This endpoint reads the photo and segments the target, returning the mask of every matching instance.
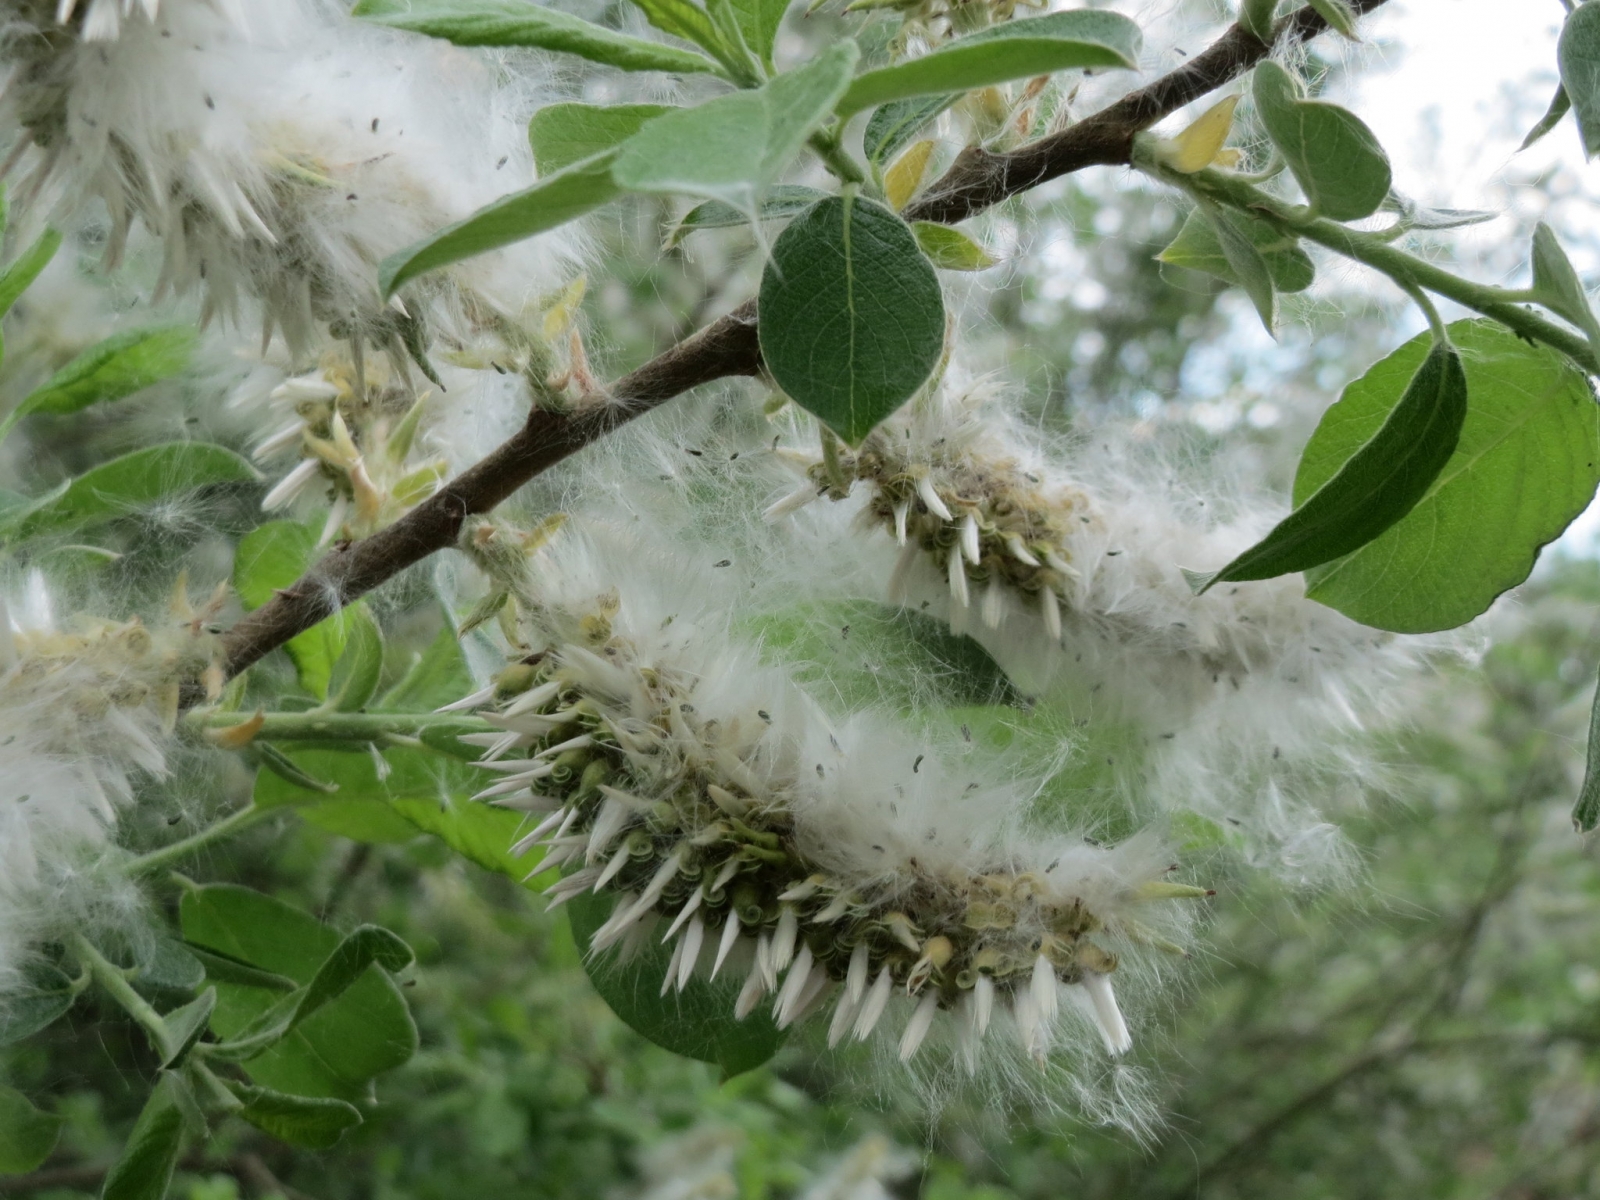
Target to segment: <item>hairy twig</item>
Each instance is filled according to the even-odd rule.
[[[235,674],[348,603],[431,554],[454,544],[467,516],[488,512],[535,476],[636,417],[701,384],[728,377],[757,375],[761,367],[754,301],[749,301],[618,381],[610,388],[610,401],[563,412],[536,409],[519,433],[394,524],[364,540],[338,545],[295,583],[242,619],[224,636],[228,672]],[[1063,131],[1005,155],[969,147],[906,213],[908,219],[954,223],[1050,180],[1091,166],[1128,164],[1135,134],[1235,78],[1270,53],[1271,46],[1235,25],[1211,47],[1182,66]],[[1308,6],[1279,21],[1273,41],[1281,45],[1308,38],[1327,28],[1322,18]],[[1363,13],[1378,8],[1387,0],[1358,0],[1355,7]]]

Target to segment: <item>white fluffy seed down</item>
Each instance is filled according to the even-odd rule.
[[[663,992],[742,960],[738,1015],[766,1003],[781,1027],[817,1013],[831,1040],[882,1038],[897,1059],[934,1073],[961,1066],[990,1078],[1023,1076],[1035,1091],[1067,1072],[1081,1089],[1084,1058],[1129,1050],[1126,990],[1160,975],[1150,962],[1175,949],[1190,919],[1175,902],[1206,894],[1170,880],[1171,860],[1154,836],[1140,834],[1112,847],[1030,821],[1031,791],[1021,783],[975,778],[894,722],[869,711],[831,722],[791,680],[727,633],[730,597],[628,539],[597,528],[576,536],[569,529],[539,554],[532,573],[540,602],[526,611],[516,661],[500,673],[487,717],[515,739],[493,738],[485,765],[502,777],[483,797],[535,815],[519,850],[546,847],[537,871],[560,864],[573,873],[551,886],[552,899],[565,902],[580,886],[617,895],[611,918],[593,936],[594,953],[625,945],[639,929],[677,943]]]
[[[34,571],[0,602],[0,1002],[17,987],[31,947],[43,939],[110,921],[117,923],[140,907],[136,891],[113,871],[96,869],[108,849],[118,813],[130,802],[136,776],[161,777],[166,773],[166,742],[177,714],[179,682],[208,672],[216,682],[213,639],[200,630],[212,613],[187,613],[169,629],[75,617],[70,630],[58,627],[45,579]]]
[[[266,334],[278,327],[297,351],[312,345],[321,329],[386,348],[407,334],[413,316],[457,346],[489,336],[532,297],[559,287],[578,251],[572,233],[550,235],[444,273],[409,289],[404,306],[384,306],[377,292],[377,264],[385,257],[532,180],[525,119],[538,101],[536,83],[444,43],[376,28],[350,18],[335,0],[95,0],[75,5],[51,0],[0,0],[0,54],[9,73],[1,119],[17,131],[8,167],[23,178],[13,197],[36,220],[68,223],[89,199],[104,202],[112,223],[107,258],[116,263],[137,220],[161,241],[163,288],[201,294],[204,312],[238,320],[260,314]]]
[[[1112,433],[1095,437],[1092,452],[1051,445],[1027,432],[1002,401],[981,387],[963,393],[949,389],[898,414],[843,459],[844,487],[816,460],[807,465],[807,487],[845,503],[810,506],[797,521],[829,524],[842,540],[849,522],[885,535],[854,540],[877,557],[890,602],[938,615],[983,644],[1021,690],[1063,711],[1083,733],[1084,754],[1111,762],[1126,793],[1166,810],[1188,809],[1213,822],[1220,838],[1243,843],[1248,855],[1301,882],[1326,881],[1348,867],[1341,835],[1321,814],[1379,779],[1370,740],[1398,718],[1430,642],[1379,633],[1305,598],[1299,576],[1219,587],[1196,598],[1180,568],[1214,569],[1257,540],[1273,523],[1269,507],[1234,497],[1190,495],[1163,464],[1141,460]]]

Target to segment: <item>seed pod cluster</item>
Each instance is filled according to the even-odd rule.
[[[1042,1063],[1049,1050],[1063,986],[1075,986],[1113,1054],[1132,1043],[1110,983],[1118,957],[1093,936],[1105,930],[1137,938],[1144,932],[1126,910],[1147,901],[1205,895],[1202,890],[1148,880],[1122,879],[1113,917],[1098,911],[1073,885],[1076,867],[1020,869],[1001,854],[977,871],[940,857],[892,856],[883,844],[863,847],[896,859],[876,872],[853,871],[819,849],[817,831],[804,828],[825,768],[811,770],[795,751],[794,705],[729,709],[725,692],[711,705],[700,704],[709,682],[615,631],[618,603],[613,595],[572,626],[578,639],[537,651],[503,669],[494,685],[452,707],[474,708],[505,732],[473,736],[485,749],[484,766],[505,776],[479,798],[528,813],[534,825],[516,844],[518,853],[543,848],[539,872],[559,865],[566,873],[547,890],[553,905],[587,892],[615,895],[612,915],[592,938],[591,951],[626,950],[664,929],[676,948],[661,988],[683,988],[698,971],[715,976],[731,963],[749,966],[734,1014],[742,1019],[769,996],[778,1025],[789,1025],[835,1001],[828,1040],[870,1036],[898,994],[914,1001],[898,1047],[903,1060],[915,1055],[939,1014],[958,1013],[960,1041],[970,1067],[995,1013],[1009,1011],[1026,1051]]]

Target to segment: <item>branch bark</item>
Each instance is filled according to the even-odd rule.
[[[361,541],[338,545],[295,583],[235,624],[223,637],[228,675],[234,675],[348,603],[436,551],[454,544],[467,517],[490,511],[528,481],[580,449],[679,394],[720,378],[757,375],[762,370],[753,299],[611,385],[611,401],[566,412],[535,410],[517,434],[393,525]],[[1234,79],[1269,54],[1271,47],[1235,24],[1208,49],[1180,67],[1069,128],[1010,153],[996,154],[970,146],[905,214],[907,219],[955,223],[1047,181],[1091,166],[1128,164],[1134,136],[1177,110]],[[1274,45],[1302,41],[1326,30],[1326,22],[1308,6],[1282,19],[1274,32]],[[1387,0],[1357,0],[1355,7],[1365,14]]]

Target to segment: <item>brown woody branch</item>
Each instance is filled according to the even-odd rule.
[[[616,382],[610,389],[613,402],[562,413],[536,409],[518,433],[393,525],[363,540],[337,546],[295,583],[242,619],[223,636],[228,672],[235,674],[348,603],[436,551],[454,545],[467,516],[488,512],[528,481],[590,443],[679,394],[716,379],[761,372],[755,305],[753,299]],[[1271,47],[1235,24],[1209,48],[1184,65],[1070,127],[1013,152],[997,154],[972,146],[904,214],[908,219],[955,223],[1047,181],[1091,166],[1128,164],[1135,134],[1240,75],[1268,54]],[[1279,44],[1304,40],[1326,29],[1326,23],[1308,6],[1280,21],[1273,40]],[[1356,0],[1359,12],[1372,11],[1387,0]]]

